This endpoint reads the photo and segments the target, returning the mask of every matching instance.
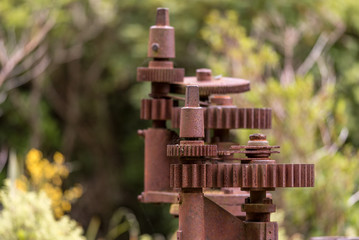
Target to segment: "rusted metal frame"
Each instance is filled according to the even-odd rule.
[[[270,213],[275,212],[275,206],[266,191],[273,191],[275,187],[309,187],[314,185],[314,166],[309,164],[276,164],[275,160],[269,159],[275,147],[269,145],[264,135],[259,134],[251,135],[247,146],[231,145],[229,131],[235,128],[271,128],[271,109],[241,109],[234,106],[230,97],[216,94],[241,93],[249,90],[249,80],[213,76],[209,69],[198,69],[195,77],[184,77],[184,69],[173,69],[173,64],[169,59],[175,57],[174,30],[169,24],[168,9],[159,8],[157,12],[156,25],[150,28],[148,56],[154,59],[150,62],[148,68],[137,68],[137,81],[151,81],[151,98],[142,100],[141,119],[152,120],[152,128],[140,131],[139,134],[145,137],[145,190],[139,198],[143,202],[167,202],[178,203],[179,226],[178,239],[231,239],[274,240],[278,238],[278,225],[274,222],[270,222]],[[249,191],[249,195],[243,194],[238,197],[246,202],[233,201],[232,194],[226,194],[227,187],[239,187],[245,191]],[[185,94],[185,106],[181,109],[173,107],[175,103],[169,93]],[[178,136],[166,128],[166,120],[171,120],[174,127],[180,128],[181,141],[171,144],[171,140]],[[222,187],[221,197],[203,191],[205,187]],[[247,158],[237,158],[242,164],[229,163],[235,159],[233,153],[245,153]],[[200,101],[211,104],[205,109],[200,107]],[[177,189],[170,193],[169,184]],[[213,138],[210,139],[210,129],[213,129]],[[204,139],[213,145],[205,145]],[[228,207],[235,203],[236,209]],[[238,212],[240,204],[243,211]],[[171,161],[176,163],[170,165]]]

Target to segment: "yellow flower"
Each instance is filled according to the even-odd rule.
[[[61,177],[66,178],[68,177],[69,171],[67,167],[65,166],[59,166],[58,169],[58,173]]]
[[[45,163],[47,164],[44,164],[43,168],[44,172],[44,176],[46,179],[50,179],[54,178],[55,174],[56,174],[56,170],[55,169],[50,163]]]
[[[83,193],[82,186],[78,184],[71,188],[63,192],[62,188],[63,180],[67,178],[69,174],[69,170],[65,163],[65,158],[61,153],[57,152],[53,155],[53,162],[43,157],[41,152],[36,149],[31,149],[26,157],[26,167],[28,171],[29,177],[23,176],[20,179],[16,180],[16,186],[23,191],[27,191],[30,189],[37,191],[44,191],[51,200],[52,209],[56,218],[60,218],[66,212],[71,211],[71,202],[81,197]]]
[[[63,164],[64,162],[64,158],[63,154],[62,154],[59,152],[55,152],[54,156],[53,157],[54,160],[56,164]]]
[[[26,163],[28,164],[32,164],[37,162],[42,158],[42,154],[39,150],[32,148],[34,149],[31,149],[28,153],[26,157]]]
[[[73,186],[74,195],[75,193],[75,198],[79,198],[81,197],[83,193],[83,189],[81,185],[80,184],[76,184],[74,188]]]
[[[76,186],[69,189],[64,192],[64,197],[70,201],[75,200],[73,199],[77,199],[81,197],[83,193],[83,189],[81,185],[77,184]]]
[[[60,186],[62,185],[62,181],[60,177],[58,176],[54,176],[56,177],[52,178],[52,182],[55,184],[53,185]]]
[[[20,179],[16,179],[15,184],[17,189],[18,189],[25,192],[28,190],[27,184],[24,180]]]
[[[71,211],[71,204],[67,201],[63,201],[61,202],[61,206],[63,210],[63,211],[67,212]]]
[[[54,209],[54,213],[56,218],[61,218],[59,217],[63,216],[64,213],[61,207],[55,207]]]

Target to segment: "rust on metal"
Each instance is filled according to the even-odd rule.
[[[210,106],[210,107],[204,109],[204,127],[207,129],[271,129],[271,109],[265,108],[249,108],[227,107]],[[172,110],[172,128],[180,128],[181,107],[174,107]]]
[[[216,240],[220,239],[237,240],[278,240],[278,224],[271,221],[271,214],[277,210],[269,192],[278,188],[301,187],[314,187],[314,164],[293,164],[277,163],[271,154],[278,153],[279,146],[271,146],[265,135],[259,133],[250,135],[247,145],[240,145],[234,141],[230,131],[234,129],[271,129],[271,108],[240,108],[234,105],[232,98],[226,94],[247,92],[250,88],[250,81],[241,79],[225,77],[213,77],[211,69],[197,69],[195,77],[184,77],[184,69],[173,67],[173,62],[169,60],[175,57],[175,49],[174,28],[170,26],[168,8],[157,8],[156,25],[150,28],[148,47],[148,57],[153,58],[146,67],[137,68],[137,81],[151,81],[151,91],[148,98],[142,100],[140,118],[152,121],[152,128],[138,131],[138,135],[145,139],[145,155],[144,190],[138,197],[139,201],[146,203],[171,203],[170,213],[179,218],[179,224],[177,235],[177,240]],[[172,128],[179,128],[179,135],[167,127],[166,121],[171,121]],[[172,95],[172,93],[185,95],[184,97]]]
[[[168,99],[160,98],[158,99],[143,99],[141,102],[141,113],[140,117],[141,119],[150,120],[171,120],[173,101],[172,103],[172,99]]]
[[[139,67],[137,70],[137,81],[163,82],[164,83],[178,82],[182,82],[184,77],[184,73],[183,69],[173,68],[169,68],[149,67],[150,68],[143,67]]]
[[[210,103],[214,105],[225,106],[234,106],[233,104],[233,100],[230,96],[226,95],[211,95],[209,98]]]
[[[186,92],[185,107],[181,108],[180,125],[180,134],[179,134],[181,138],[188,138],[192,139],[199,138],[204,138],[204,109],[199,106],[199,90],[198,86],[193,85],[187,86]]]
[[[169,190],[169,182],[170,178],[169,169],[172,160],[166,155],[167,144],[175,137],[175,133],[166,129],[158,128],[159,129],[151,128],[144,130],[145,146],[145,171],[144,175],[145,181],[145,185],[144,187],[145,191],[160,191]]]
[[[203,68],[201,69],[197,69],[196,71],[196,75],[197,81],[211,81],[212,79],[212,73],[211,69],[207,69]]]
[[[217,145],[211,145],[197,144],[199,145],[191,144],[178,144],[174,145],[167,145],[167,156],[174,157],[190,157],[209,156],[217,156]]]
[[[201,88],[199,92],[200,96],[208,96],[212,94],[222,94],[237,93],[241,93],[246,92],[250,90],[250,82],[246,80],[242,79],[223,77],[209,81],[198,81],[197,77],[185,77],[182,82],[175,82],[171,83],[171,93],[185,94],[186,86],[191,85],[197,85]]]
[[[149,40],[148,45],[148,57],[153,58],[162,59],[160,58],[166,59],[175,57],[175,32],[174,28],[169,25],[169,12],[167,8],[158,8],[157,11],[156,21],[156,25],[155,25],[150,28]]]
[[[223,164],[171,164],[171,172],[173,175],[171,178],[171,185],[173,188],[190,187],[196,187],[200,186],[204,188],[235,187],[242,188],[255,188],[268,189],[294,187],[314,187],[314,166],[311,164],[251,164],[229,163],[225,163]]]

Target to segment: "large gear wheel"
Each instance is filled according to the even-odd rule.
[[[171,179],[171,187],[176,188],[206,188],[233,187],[248,188],[271,189],[279,187],[283,188],[294,187],[314,187],[314,164],[245,164],[233,163],[231,164],[172,164],[170,169]]]
[[[209,107],[205,108],[204,115],[204,120],[205,128],[210,129],[237,129],[241,128],[254,129],[270,129],[272,124],[271,123],[271,109],[265,108],[248,108],[226,107]],[[172,113],[172,128],[179,128],[180,124],[181,107],[174,107]]]
[[[208,96],[212,94],[219,94],[240,93],[245,92],[250,90],[250,83],[248,80],[240,79],[236,78],[222,77],[208,81],[198,81],[196,77],[185,77],[183,82],[179,82],[171,83],[171,93],[185,94],[186,86],[191,85],[197,85],[199,88],[199,92],[200,96]]]

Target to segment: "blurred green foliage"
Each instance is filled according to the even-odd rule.
[[[139,120],[139,100],[149,92],[149,84],[136,84],[136,67],[147,65],[146,53],[148,29],[154,22],[156,7],[170,7],[171,23],[176,29],[176,66],[186,67],[186,75],[193,75],[198,67],[211,67],[215,75],[221,74],[250,79],[252,91],[236,99],[239,106],[272,107],[274,130],[265,132],[273,144],[282,145],[282,153],[277,157],[280,161],[298,163],[315,163],[317,177],[315,189],[278,191],[275,195],[279,207],[284,209],[282,224],[288,239],[307,238],[312,235],[358,235],[358,177],[356,173],[359,142],[359,83],[359,43],[359,2],[355,0],[340,1],[332,0],[215,1],[211,0],[192,1],[158,0],[62,0],[58,1],[42,0],[1,0],[0,8],[0,148],[11,148],[24,155],[32,146],[41,149],[45,154],[60,150],[72,163],[72,181],[81,182],[85,190],[83,198],[73,207],[72,215],[86,227],[94,216],[101,218],[100,235],[106,233],[113,210],[123,205],[133,210],[138,219],[142,233],[159,232],[167,236],[176,229],[176,224],[161,206],[139,205],[135,198],[143,186],[143,143],[136,133],[137,128],[146,128],[149,123]],[[247,131],[238,131],[240,141],[246,141]]]

